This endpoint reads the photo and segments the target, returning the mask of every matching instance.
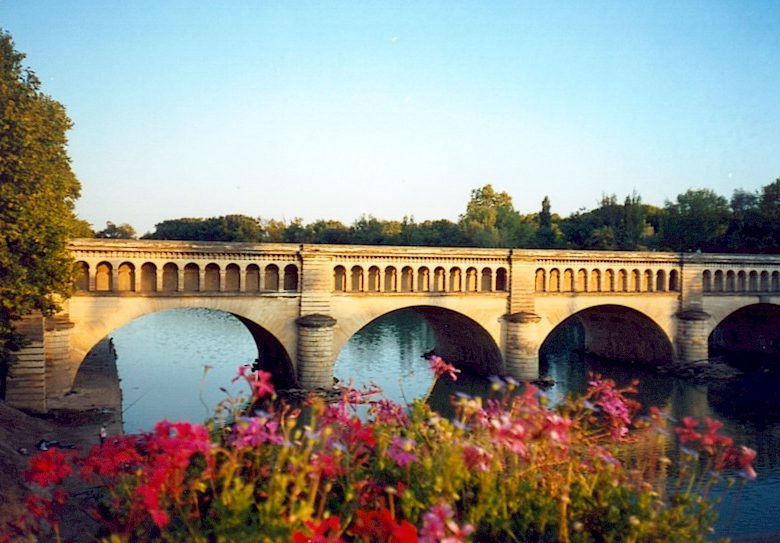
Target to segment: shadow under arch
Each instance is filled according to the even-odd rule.
[[[291,388],[296,384],[296,375],[289,355],[283,345],[274,335],[258,324],[242,316],[230,313],[235,317],[247,328],[254,339],[258,350],[255,367],[272,374],[272,380],[275,386],[280,389]]]
[[[432,343],[416,355],[421,357],[429,352],[437,354],[459,369],[482,375],[493,375],[502,373],[502,359],[499,347],[488,332],[479,323],[468,317],[450,309],[428,306],[410,306],[385,313],[373,319],[356,332],[347,343],[359,338],[363,341],[371,341],[372,336],[377,333],[377,324],[386,319],[393,319],[394,322],[406,315],[413,315],[424,320],[430,328],[433,334]],[[404,332],[402,324],[398,331],[399,341],[404,342]]]
[[[244,326],[253,339],[257,350],[255,361],[259,368],[272,374],[275,386],[282,388],[292,386],[295,382],[295,375],[289,354],[280,341],[270,332],[255,322],[235,313],[207,307],[184,307],[149,312],[139,316],[110,331],[88,351],[74,377],[74,386],[78,381],[81,371],[88,371],[94,375],[95,369],[84,365],[99,357],[99,351],[113,346],[112,336],[124,328],[153,315],[170,314],[177,312],[206,312],[219,315],[225,315],[234,318]],[[236,367],[241,362],[236,361]]]
[[[714,328],[708,339],[708,344],[710,356],[725,356],[741,365],[763,365],[768,363],[773,366],[780,361],[780,306],[768,303],[758,303],[740,308],[727,316]]]
[[[256,361],[267,371],[273,372],[276,387],[282,387],[292,380],[292,365],[284,347],[270,332],[248,319],[227,311],[201,307],[187,307],[147,313],[114,329],[91,349],[75,378],[76,392],[101,398],[103,390],[106,396],[118,397],[110,407],[119,414],[126,431],[133,432],[151,430],[155,422],[162,419],[200,422],[214,415],[214,410],[222,401],[246,393],[246,383],[233,382],[238,366]]]
[[[608,304],[595,306],[577,312],[561,322],[548,335],[539,350],[540,373],[553,379],[556,385],[553,391],[560,389],[576,395],[586,392],[592,374],[599,374],[614,380],[619,387],[628,386],[635,380],[639,380],[638,393],[634,398],[644,406],[663,406],[668,404],[674,392],[674,380],[655,371],[654,366],[671,361],[673,356],[672,344],[667,335],[651,318],[634,309],[618,305]]]
[[[436,343],[434,352],[459,369],[486,376],[503,374],[503,363],[500,349],[494,340],[481,324],[470,318],[453,310],[430,306],[417,306],[411,309],[422,316],[429,324],[433,330]]]
[[[646,315],[632,308],[611,304],[588,307],[572,315],[557,325],[544,341],[540,349],[540,359],[544,359],[545,355],[563,350],[579,351],[600,358],[625,362],[655,365],[671,361],[673,357],[673,349],[671,341],[659,325]]]

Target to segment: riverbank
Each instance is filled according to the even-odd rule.
[[[87,450],[100,442],[100,432],[103,427],[108,435],[122,433],[121,403],[122,399],[114,356],[107,339],[96,346],[82,365],[71,392],[61,399],[49,402],[50,412],[44,415],[31,415],[0,403],[0,511],[0,534],[9,533],[10,527],[24,510],[22,502],[30,488],[23,477],[30,458],[39,451],[42,446],[72,448],[79,450]],[[94,534],[96,527],[82,505],[87,496],[84,488],[70,487],[69,491],[76,499],[63,512],[65,521],[62,527],[63,542],[73,542],[89,540],[88,534]]]

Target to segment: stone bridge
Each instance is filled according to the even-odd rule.
[[[207,308],[232,314],[245,324],[257,343],[259,361],[281,381],[311,388],[331,386],[337,355],[354,334],[375,320],[396,310],[414,308],[431,324],[437,339],[437,352],[456,365],[487,374],[505,374],[524,381],[538,376],[540,351],[558,326],[574,318],[584,329],[584,348],[595,355],[652,363],[673,360],[692,361],[707,360],[714,348],[770,353],[780,353],[780,256],[544,250],[233,243],[78,239],[69,244],[76,266],[75,292],[55,318],[27,317],[18,326],[32,341],[12,369],[7,396],[9,404],[45,412],[47,400],[69,392],[83,359],[100,340],[134,319],[153,312],[192,307]]]

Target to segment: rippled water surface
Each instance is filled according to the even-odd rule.
[[[125,432],[130,433],[152,429],[156,421],[163,419],[201,422],[209,416],[218,402],[228,396],[222,388],[232,395],[237,395],[242,388],[241,383],[231,383],[240,365],[250,363],[257,357],[257,349],[251,335],[240,321],[229,314],[202,309],[181,309],[147,315],[132,322],[112,334],[117,355],[117,364],[123,399],[123,418]]]
[[[227,314],[206,310],[191,309],[172,311],[145,316],[113,333],[123,396],[125,431],[149,430],[158,419],[203,421],[226,393],[235,394],[242,388],[240,383],[230,384],[239,365],[252,362],[258,354],[253,338],[238,320]],[[581,392],[587,387],[588,372],[595,371],[623,383],[641,379],[639,399],[643,404],[664,407],[676,418],[686,415],[716,417],[725,423],[724,431],[738,442],[758,450],[758,480],[721,493],[722,501],[718,534],[738,538],[745,535],[780,534],[780,436],[780,378],[773,372],[755,373],[733,381],[716,385],[695,385],[670,377],[661,376],[638,367],[627,367],[588,361],[573,353],[564,351],[545,353],[541,371],[556,382],[547,392],[554,401],[567,394]],[[432,379],[422,354],[435,346],[432,330],[421,317],[411,310],[391,314],[368,326],[353,338],[338,356],[334,373],[342,382],[360,386],[373,383],[382,387],[388,397],[400,402],[425,396],[431,385]],[[473,395],[486,395],[490,384],[483,378],[464,375],[455,384],[439,380],[429,401],[438,409],[447,413],[450,394],[460,390]],[[211,368],[204,376],[204,365]]]

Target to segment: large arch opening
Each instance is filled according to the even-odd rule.
[[[655,365],[671,361],[673,357],[672,343],[662,329],[650,318],[636,310],[618,305],[602,305],[579,311],[562,322],[547,336],[540,350],[541,358],[547,353],[564,350],[577,350],[599,358],[624,362],[648,364]]]
[[[232,382],[240,365],[259,363],[260,368],[273,373],[275,384],[280,388],[288,386],[295,380],[289,356],[279,341],[269,332],[250,320],[222,311],[203,308],[182,308],[146,314],[111,332],[88,353],[74,380],[73,392],[95,395],[96,407],[111,407],[118,390],[120,407],[117,413],[118,424],[128,433],[151,430],[156,422],[163,419],[201,422],[214,415],[214,407],[229,396],[236,397],[240,391],[248,392],[246,383]]]
[[[642,405],[664,405],[669,401],[673,388],[673,380],[657,373],[655,369],[658,365],[669,362],[674,358],[671,341],[661,328],[647,316],[633,309],[617,305],[602,305],[579,311],[558,324],[547,337],[540,348],[540,373],[556,383],[551,393],[554,399],[562,397],[566,393],[582,393],[587,389],[591,374],[601,374],[613,379],[621,386],[626,386],[637,378],[640,382],[638,399]]]
[[[385,396],[402,404],[422,397],[428,392],[433,379],[424,355],[434,352],[462,371],[458,384],[467,379],[464,374],[484,376],[501,373],[502,362],[499,349],[490,335],[482,326],[465,316],[450,310],[426,306],[418,306],[393,311],[377,318],[366,325],[353,336],[338,355],[333,373],[342,383],[360,387],[373,384],[379,386]],[[448,404],[451,390],[442,392]]]
[[[780,360],[780,306],[767,303],[759,303],[744,307],[735,311],[722,320],[711,333],[708,339],[708,344],[710,356],[725,356],[729,362],[739,366],[748,367],[765,366],[769,369],[778,369]]]

